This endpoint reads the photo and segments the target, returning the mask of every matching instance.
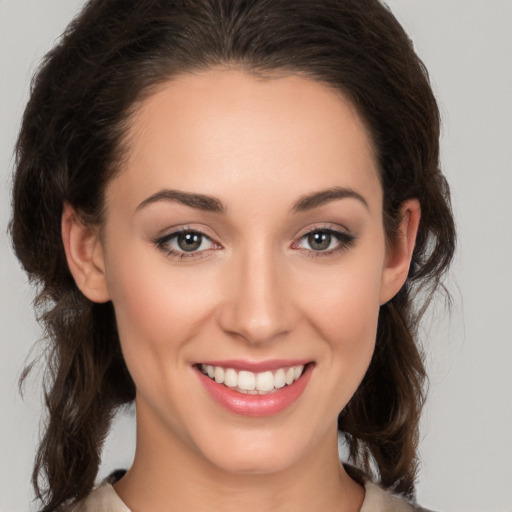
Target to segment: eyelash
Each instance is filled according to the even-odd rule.
[[[309,257],[326,257],[331,255],[348,249],[356,243],[356,237],[352,234],[329,227],[323,226],[319,226],[309,230],[299,237],[297,241],[292,243],[292,248],[301,252]],[[185,227],[153,240],[156,247],[170,257],[180,260],[190,260],[202,257],[211,250],[210,248],[199,251],[195,250],[190,252],[177,250],[169,246],[170,242],[183,234],[197,235],[201,237],[201,245],[205,240],[210,242],[214,246],[213,251],[222,248],[222,246],[213,241],[210,237],[200,230]],[[338,242],[338,246],[328,250],[319,250],[300,248],[299,244],[314,234],[321,234],[328,235],[335,238]]]
[[[215,246],[215,249],[222,247],[217,244],[207,235],[200,230],[184,227],[157,239],[154,242],[157,248],[163,252],[168,256],[181,260],[186,260],[195,259],[199,257],[203,257],[205,252],[209,251],[211,249],[207,249],[200,251],[191,251],[189,252],[177,250],[169,246],[173,239],[177,239],[181,235],[189,234],[201,236],[201,244],[206,240]]]
[[[353,234],[330,227],[326,226],[316,226],[299,237],[298,241],[293,243],[291,246],[302,252],[309,257],[326,257],[346,250],[354,246],[356,242],[356,238]],[[328,235],[334,238],[338,241],[338,246],[328,250],[301,249],[298,245],[308,237],[314,234],[321,234]]]

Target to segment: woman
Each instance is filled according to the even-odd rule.
[[[425,72],[407,37],[390,12],[377,1],[133,1],[90,1],[47,57],[35,79],[18,141],[12,231],[16,251],[28,274],[41,285],[38,306],[50,342],[47,428],[36,459],[33,484],[46,512],[65,504],[76,510],[202,510],[207,509],[360,510],[412,510],[419,417],[423,401],[424,368],[415,337],[420,315],[451,261],[455,238],[447,187],[438,165],[439,113]],[[137,416],[137,450],[132,468],[92,492],[102,445],[116,407],[135,401]],[[337,431],[349,445],[349,463],[342,467],[337,454]]]

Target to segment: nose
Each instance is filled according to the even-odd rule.
[[[290,284],[285,271],[285,264],[267,251],[261,250],[231,261],[226,271],[229,275],[226,281],[226,294],[219,311],[218,319],[221,327],[227,333],[241,337],[251,344],[262,344],[270,342],[291,331],[296,318],[293,305],[289,299],[290,295]]]

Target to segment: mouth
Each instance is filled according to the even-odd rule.
[[[231,412],[239,415],[252,416],[269,416],[285,410],[298,400],[306,387],[315,365],[313,362],[301,361],[274,362],[254,364],[233,361],[224,363],[207,362],[194,365],[199,379],[210,395],[216,402]]]
[[[304,364],[287,367],[283,367],[273,371],[254,372],[247,370],[240,370],[207,364],[200,364],[199,368],[201,372],[215,382],[240,393],[254,395],[264,395],[275,392],[280,389],[291,385],[301,377],[305,368]]]

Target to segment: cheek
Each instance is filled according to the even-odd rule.
[[[336,268],[325,274],[317,274],[315,279],[310,282],[312,291],[309,295],[308,317],[316,332],[320,333],[324,348],[323,355],[320,359],[325,377],[323,384],[328,392],[324,396],[334,397],[335,407],[332,407],[333,402],[325,404],[336,414],[344,408],[364,377],[374,351],[380,305],[379,300],[383,257],[374,250],[360,251],[352,257],[348,257]],[[306,305],[307,296],[303,298]]]
[[[331,272],[322,279],[318,275],[312,284],[316,290],[309,295],[309,315],[317,330],[324,333],[324,337],[336,348],[347,350],[357,350],[364,345],[375,341],[375,335],[379,309],[379,300],[381,277],[381,267],[379,258],[356,258],[352,264],[340,265],[338,270]]]
[[[378,294],[370,289],[359,286],[349,286],[332,297],[321,313],[324,318],[322,333],[329,346],[331,368],[333,372],[332,381],[342,392],[341,401],[341,409],[345,406],[347,401],[357,388],[367,370],[374,350],[379,310]],[[358,279],[356,284],[362,285]],[[348,285],[347,280],[343,284]]]
[[[153,375],[155,369],[160,368],[164,371],[163,364],[165,355],[165,364],[183,364],[183,351],[187,348],[187,343],[199,329],[211,306],[209,294],[199,293],[202,277],[196,272],[170,272],[168,263],[163,259],[150,255],[146,249],[123,252],[123,256],[112,253],[111,260],[115,265],[109,265],[108,285],[115,311],[120,340],[124,356],[133,378],[137,384],[139,374],[144,379],[144,368],[151,367]]]

